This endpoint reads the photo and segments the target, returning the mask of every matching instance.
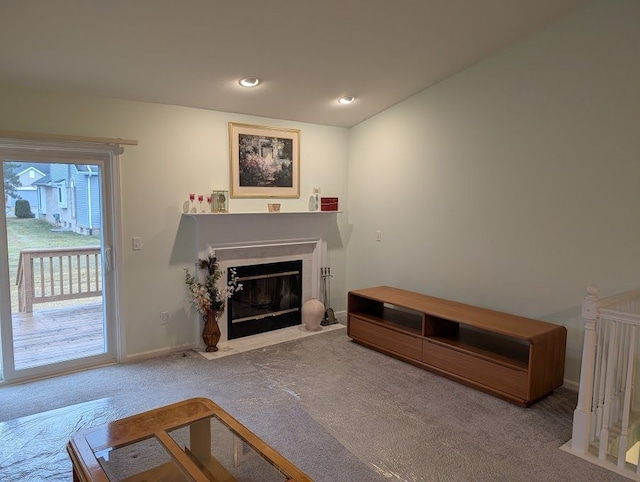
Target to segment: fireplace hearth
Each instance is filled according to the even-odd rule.
[[[302,290],[302,260],[289,261],[241,266],[234,267],[237,278],[237,282],[243,284],[243,289],[235,293],[228,302],[228,308],[227,327],[229,340],[243,337],[296,325],[301,323]]]

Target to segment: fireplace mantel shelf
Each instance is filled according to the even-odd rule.
[[[232,216],[255,215],[277,216],[290,215],[322,215],[343,213],[340,211],[281,211],[279,212],[238,212],[216,213],[182,213],[183,216],[186,216],[198,218],[214,216]]]

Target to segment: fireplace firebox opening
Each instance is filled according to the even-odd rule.
[[[234,339],[296,325],[301,323],[302,289],[302,260],[288,261],[235,267],[237,282],[243,284],[243,289],[235,292],[228,302],[228,340]],[[228,270],[229,281],[231,276],[231,270]]]

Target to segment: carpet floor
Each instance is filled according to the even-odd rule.
[[[572,414],[576,401],[576,393],[562,388],[526,410],[353,343],[341,329],[209,361],[192,351],[142,361],[105,367],[28,383],[0,388],[0,481],[71,481],[71,465],[63,449],[72,432],[190,397],[207,397],[217,403],[316,481],[599,481],[628,480],[559,449],[571,436]]]

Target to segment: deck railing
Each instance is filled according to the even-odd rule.
[[[589,287],[587,296],[583,302],[582,313],[585,324],[585,331],[578,403],[574,413],[572,438],[569,444],[570,451],[587,459],[593,458],[594,462],[634,479],[640,480],[637,445],[640,440],[640,363],[638,344],[640,333],[640,289],[599,300],[597,288]]]
[[[98,296],[102,295],[102,284],[100,247],[91,246],[87,247],[40,249],[27,249],[20,252],[16,283],[18,287],[18,296],[19,312],[33,312],[33,304],[53,301],[57,301]]]

